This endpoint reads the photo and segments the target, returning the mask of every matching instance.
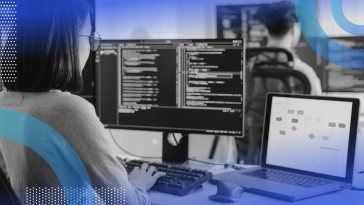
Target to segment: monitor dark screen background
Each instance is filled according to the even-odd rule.
[[[217,25],[217,35],[219,39],[230,38],[239,39],[242,37],[247,37],[247,46],[262,46],[266,45],[266,38],[263,31],[262,23],[258,20],[256,15],[257,11],[261,5],[232,5],[227,6],[216,6],[217,17],[216,21]],[[337,76],[341,76],[342,78],[338,80],[346,80],[349,75],[356,80],[357,84],[353,86],[331,87],[329,85],[330,78],[327,69],[328,62],[316,53],[307,42],[305,38],[301,37],[300,42],[295,50],[300,59],[312,67],[321,81],[323,90],[325,92],[360,92],[364,90],[364,70],[362,70],[353,74],[352,69],[343,69],[335,71]],[[96,92],[100,93],[100,89],[96,90],[96,83],[98,76],[95,63],[96,53],[92,51],[83,71],[84,89],[79,95],[87,100],[95,106],[98,114],[103,109],[103,116],[109,116],[107,120],[111,120],[106,123],[114,122],[118,117],[114,115],[115,111],[109,108],[113,106],[112,102],[103,102],[103,104],[97,103],[101,100],[96,99]],[[98,83],[107,83],[111,87],[102,91],[103,95],[110,95],[111,93],[115,93],[116,85],[112,86],[115,81],[104,82],[102,81]],[[243,21],[241,18],[242,11],[246,12],[248,20],[252,20],[247,25],[247,29],[242,28]],[[229,32],[224,31],[230,29],[224,27],[223,22],[224,18],[236,19],[231,22],[231,28]],[[353,40],[362,42],[362,39],[355,39],[355,37],[344,37],[335,37],[332,39],[342,39],[351,41]],[[327,46],[324,39],[316,38],[317,46]],[[110,72],[101,71],[105,76],[109,75],[108,78],[116,77],[116,75]],[[88,0],[93,7],[94,7],[94,0]],[[94,15],[91,16],[93,24],[95,22]],[[233,33],[235,36],[225,36]]]
[[[213,40],[209,39],[189,40],[175,40],[170,43],[164,40],[150,40],[146,41],[140,40],[104,40],[100,51],[96,58],[97,76],[97,102],[98,114],[103,124],[110,127],[129,129],[163,131],[169,131],[210,134],[220,134],[236,136],[242,136],[244,115],[243,111],[243,79],[244,53],[243,44],[234,47],[233,40]],[[201,44],[201,50],[188,50],[188,46],[194,47]],[[213,54],[208,51],[222,52],[220,54]],[[205,50],[209,45],[213,50]],[[148,48],[140,48],[144,45]],[[183,43],[185,47],[180,48]],[[177,51],[177,47],[182,50]]]

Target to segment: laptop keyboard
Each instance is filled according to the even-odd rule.
[[[293,185],[298,186],[309,188],[314,187],[325,185],[332,183],[331,181],[321,180],[314,178],[297,175],[278,171],[264,169],[260,169],[258,170],[253,171],[249,172],[243,173],[240,174],[252,177],[264,179],[277,182]]]

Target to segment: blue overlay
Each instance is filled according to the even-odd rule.
[[[358,36],[364,36],[364,25],[358,25],[351,22],[345,17],[345,13],[344,15],[342,4],[343,6],[343,0],[332,0],[332,4],[331,9],[332,7],[332,13],[334,18],[336,22],[342,29],[351,34]]]
[[[323,38],[327,38],[330,45],[330,50],[338,50],[343,54],[348,53],[355,54],[355,56],[364,56],[364,50],[356,49],[349,48],[341,45],[332,40],[323,30],[317,18],[317,15],[311,15],[316,13],[316,0],[296,0],[295,3],[296,10],[296,14],[297,18],[300,23],[300,28],[302,33],[306,40],[313,49],[321,56],[327,60],[339,66],[348,68],[357,69],[363,69],[364,59],[361,59],[362,63],[357,63],[349,64],[341,59],[339,58],[330,57],[327,49],[319,49],[319,47],[315,38],[311,38],[312,36],[317,37]],[[355,34],[364,34],[364,27],[350,23],[351,24],[347,24],[348,21],[344,15],[342,9],[342,0],[332,0],[332,12],[334,13],[335,19],[342,28],[347,29],[347,32]]]
[[[91,182],[87,171],[78,155],[72,147],[62,136],[49,126],[37,119],[26,114],[12,110],[0,108],[0,137],[16,141],[30,148],[40,155],[52,168],[57,176],[64,190],[64,194],[68,205],[75,204],[75,200],[71,198],[71,192],[66,192],[65,189],[78,187],[79,188],[84,188],[88,190],[92,190]],[[94,191],[86,201],[88,201],[93,205],[95,200]],[[62,156],[58,155],[62,152]]]

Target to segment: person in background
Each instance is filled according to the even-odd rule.
[[[267,29],[269,33],[267,47],[274,47],[283,48],[289,50],[293,53],[292,49],[296,47],[298,43],[301,36],[301,30],[300,32],[299,22],[297,22],[294,3],[287,1],[281,1],[283,2],[273,3],[268,5],[262,10],[260,14],[261,18]],[[294,64],[294,69],[298,70],[307,76],[310,82],[311,86],[311,95],[321,95],[322,93],[321,83],[315,72],[312,67],[301,61],[297,55],[295,55]]]
[[[260,159],[261,139],[263,132],[265,102],[267,92],[289,92],[303,94],[303,85],[292,77],[286,80],[290,83],[284,84],[279,80],[272,78],[257,78],[253,79],[247,76],[246,82],[249,89],[246,90],[245,134],[245,138],[236,138],[236,144],[238,152],[238,159],[250,164],[260,164]],[[308,65],[300,60],[293,50],[298,44],[301,34],[300,28],[296,16],[294,3],[287,1],[282,2],[267,4],[262,7],[258,14],[260,19],[265,25],[268,31],[268,38],[267,47],[276,47],[288,50],[294,55],[294,64],[293,69],[297,70],[304,74],[308,79],[311,87],[310,95],[322,95],[322,89],[320,80],[313,69]],[[254,63],[257,61],[261,62],[268,61],[286,61],[286,55],[282,56],[278,54],[266,52],[253,57],[248,60]],[[247,74],[253,73],[248,69],[253,69],[252,65],[247,68]],[[288,85],[293,89],[287,89]]]
[[[0,108],[9,109],[24,113],[40,120],[58,132],[74,149],[83,163],[91,180],[92,187],[115,187],[125,189],[125,199],[127,205],[145,205],[150,203],[146,191],[151,188],[158,178],[166,174],[157,171],[155,167],[144,164],[139,168],[135,168],[129,175],[110,148],[103,125],[98,118],[92,105],[82,98],[72,94],[80,91],[82,87],[82,77],[81,73],[89,56],[90,48],[94,51],[98,49],[100,37],[92,28],[90,14],[92,10],[85,0],[64,0],[60,1],[46,0],[17,0],[17,37],[15,74],[16,80],[12,82],[4,82],[4,89],[0,94]],[[25,204],[26,198],[26,187],[62,187],[57,176],[50,166],[42,157],[25,145],[5,138],[0,138],[0,147],[6,166],[6,170],[10,178],[11,184],[21,204]],[[59,145],[60,149],[50,150],[50,154],[57,163],[72,163],[72,159],[68,159]],[[57,142],[50,139],[43,144],[55,143],[57,147]],[[9,52],[3,48],[4,53]]]

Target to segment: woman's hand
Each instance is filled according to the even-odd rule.
[[[134,187],[143,189],[144,190],[148,191],[155,183],[158,178],[162,176],[165,176],[166,174],[162,172],[158,172],[156,168],[154,166],[150,166],[148,169],[148,163],[143,163],[141,167],[134,167],[134,169],[128,176],[129,181]]]

